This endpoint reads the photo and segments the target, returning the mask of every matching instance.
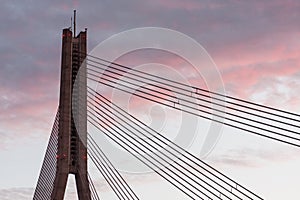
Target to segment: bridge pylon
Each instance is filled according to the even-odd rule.
[[[70,28],[63,29],[62,34],[61,74],[60,85],[60,95],[58,113],[56,121],[53,127],[45,157],[38,182],[36,191],[33,198],[35,200],[45,199],[54,200],[63,200],[65,193],[67,183],[69,174],[75,175],[78,198],[80,200],[91,200],[91,192],[89,186],[89,182],[87,170],[87,149],[86,145],[87,135],[86,104],[86,76],[79,77],[81,84],[74,84],[80,67],[83,63],[87,50],[87,28],[76,36],[76,11],[74,11],[74,23],[73,30]],[[80,117],[79,114],[79,106],[80,108]],[[78,117],[80,119],[78,124]],[[55,160],[52,158],[55,156]]]

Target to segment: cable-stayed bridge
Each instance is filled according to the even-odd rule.
[[[150,127],[89,85],[88,81],[109,87],[145,100],[152,102],[207,120],[240,130],[244,134],[250,134],[279,142],[285,144],[300,147],[300,140],[299,129],[300,115],[295,113],[259,104],[183,83],[142,71],[120,63],[116,63],[87,53],[87,30],[83,31],[76,35],[75,16],[74,17],[74,30],[64,29],[62,36],[62,53],[60,99],[59,105],[33,199],[38,200],[63,200],[67,181],[69,173],[75,175],[78,196],[80,200],[101,199],[101,195],[93,183],[93,179],[88,172],[87,159],[91,160],[116,195],[118,199],[139,199],[139,197],[125,180],[101,148],[92,134],[88,132],[88,126],[92,126],[134,157],[191,199],[262,199],[264,198],[224,174],[189,152],[159,132]]]

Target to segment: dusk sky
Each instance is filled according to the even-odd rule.
[[[134,28],[147,27],[162,27],[178,31],[187,35],[202,45],[214,61],[219,70],[228,95],[297,113],[300,111],[300,1],[294,0],[253,1],[231,0],[226,1],[216,0],[159,0],[145,1],[131,0],[125,1],[93,0],[89,1],[21,0],[2,1],[0,9],[0,154],[1,161],[0,174],[0,200],[16,199],[14,200],[31,199],[36,184],[58,105],[61,55],[61,37],[62,29],[70,26],[73,10],[77,9],[77,31],[88,28],[88,51],[94,49],[98,44],[114,34]],[[224,127],[222,135],[214,150],[205,159],[209,164],[266,199],[299,199],[300,175],[300,149],[230,128]],[[123,174],[142,199],[182,199],[186,197],[154,174],[139,175]],[[101,199],[111,199],[116,198],[105,184],[103,179],[98,174],[96,181]],[[74,181],[71,180],[67,193],[69,199],[74,199]],[[181,66],[175,61],[176,70]],[[127,59],[125,64],[130,64]]]

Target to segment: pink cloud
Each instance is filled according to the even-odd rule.
[[[0,87],[0,132],[4,132],[9,137],[5,137],[6,141],[28,137],[33,137],[39,134],[42,134],[50,131],[57,108],[58,104],[58,91],[53,91],[58,89],[56,81],[51,80],[51,76],[40,76],[39,77],[24,79],[21,85],[17,87],[9,85]],[[0,146],[5,147],[5,142],[4,140]]]
[[[236,43],[220,46],[216,51],[212,52],[213,58],[221,69],[225,69],[229,67],[241,65],[249,65],[255,63],[269,62],[273,62],[281,60],[285,60],[294,58],[298,58],[300,54],[299,48],[297,48],[300,44],[298,40],[299,34],[297,33],[286,33],[288,34],[272,35],[273,34],[263,37],[251,38],[240,41]],[[285,38],[284,40],[281,38]]]
[[[222,71],[222,77],[227,89],[231,92],[237,93],[235,94],[244,98],[248,98],[247,96],[252,95],[248,93],[250,89],[252,92],[259,92],[259,88],[254,89],[259,84],[263,84],[264,80],[266,80],[271,79],[275,80],[280,77],[288,77],[300,72],[300,59],[292,59],[288,60],[278,60],[277,62],[255,63],[250,65],[233,67],[226,70]],[[268,85],[265,85],[264,88],[268,87]]]
[[[157,4],[159,4],[165,8],[172,10],[177,9],[182,9],[191,11],[194,10],[199,10],[205,7],[203,6],[202,6],[200,2],[194,1],[182,1],[178,0],[174,1],[170,0],[166,0],[164,1],[156,1]]]

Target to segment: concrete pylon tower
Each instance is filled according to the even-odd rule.
[[[76,37],[76,11],[74,11],[73,28],[73,32],[69,28],[63,29],[62,38],[61,76],[60,89],[59,112],[59,128],[58,137],[56,173],[51,196],[51,200],[63,200],[68,179],[69,174],[75,174],[77,191],[79,200],[90,200],[91,198],[87,170],[87,155],[86,140],[87,127],[86,122],[86,77],[81,77],[80,87],[75,88],[74,84],[75,79],[80,67],[84,60],[87,50],[87,30],[80,32]],[[75,125],[75,119],[78,114],[76,110],[76,106],[80,107],[80,113],[84,116],[81,116],[80,126]],[[80,93],[80,99],[78,95],[74,95],[74,93]],[[79,131],[81,132],[79,138]]]

